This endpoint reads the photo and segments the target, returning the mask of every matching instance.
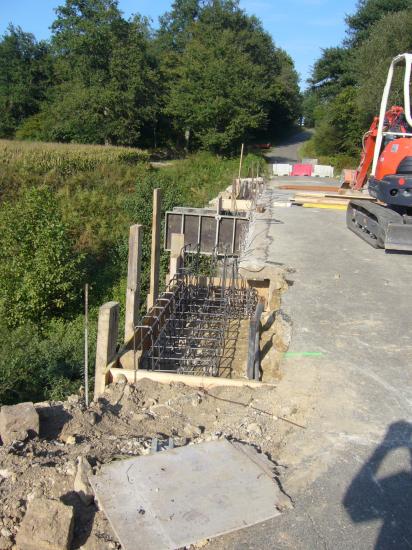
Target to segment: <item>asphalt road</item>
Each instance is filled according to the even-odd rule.
[[[274,147],[265,153],[265,156],[269,163],[286,163],[298,161],[298,151],[301,145],[311,137],[312,133],[308,130],[303,130],[291,136],[280,145]]]
[[[279,385],[279,395],[283,391],[306,405],[306,430],[292,429],[279,452],[277,459],[283,472],[281,484],[294,503],[294,508],[271,521],[211,541],[208,547],[215,550],[268,549],[412,549],[412,272],[412,255],[389,254],[371,247],[345,228],[345,212],[296,207],[282,208],[272,205],[279,196],[279,190],[268,190],[265,197],[267,210],[258,221],[254,243],[254,262],[258,265],[282,264],[293,269],[288,276],[290,287],[284,295],[283,308],[293,320],[293,334],[289,358],[283,362],[284,377]]]

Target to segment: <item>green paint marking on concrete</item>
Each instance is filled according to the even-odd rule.
[[[323,352],[285,352],[283,356],[289,358],[294,357],[323,357]]]

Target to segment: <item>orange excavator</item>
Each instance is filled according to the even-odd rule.
[[[368,189],[370,195],[375,198],[376,202],[364,200],[353,200],[349,202],[346,219],[348,228],[374,247],[392,250],[412,252],[412,120],[410,104],[410,82],[412,62],[412,54],[405,53],[397,56],[392,60],[382,98],[379,117],[375,117],[368,132],[364,135],[363,148],[360,164],[350,185],[355,190]],[[387,107],[392,85],[394,70],[397,65],[404,65],[404,81],[403,85],[404,105]]]

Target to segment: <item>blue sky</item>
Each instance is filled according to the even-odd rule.
[[[355,11],[358,0],[241,0],[239,5],[249,13],[257,15],[262,21],[265,28],[273,37],[276,44],[286,50],[293,58],[297,69],[301,77],[301,84],[303,87],[313,64],[320,54],[322,48],[336,45],[343,39],[345,27],[344,16]],[[0,33],[3,34],[9,22],[22,27],[26,32],[31,32],[39,39],[49,38],[49,27],[54,18],[54,8],[64,2],[59,0],[0,0]],[[159,15],[170,9],[172,0],[119,0],[119,6],[127,17],[136,12],[150,17],[156,25]]]

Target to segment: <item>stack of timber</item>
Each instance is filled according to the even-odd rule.
[[[293,204],[300,205],[309,208],[324,208],[342,210],[346,210],[349,201],[354,199],[359,200],[367,200],[372,201],[376,200],[367,193],[352,191],[348,191],[344,193],[340,192],[306,192],[302,191],[296,194],[292,200]]]

